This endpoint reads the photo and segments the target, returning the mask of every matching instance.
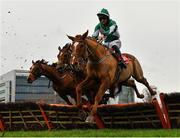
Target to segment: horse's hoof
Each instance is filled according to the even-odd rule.
[[[142,95],[141,93],[138,97],[138,98],[143,99],[144,97],[143,93]]]
[[[85,122],[89,123],[93,123],[94,121],[94,117],[90,115],[90,116],[87,117],[85,121]]]

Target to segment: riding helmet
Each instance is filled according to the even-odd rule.
[[[99,18],[103,17],[107,17],[109,20],[110,16],[109,13],[107,9],[103,8],[100,12],[97,13],[97,15]]]

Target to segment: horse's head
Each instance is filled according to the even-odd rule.
[[[87,53],[86,40],[88,33],[88,31],[86,32],[82,35],[76,35],[75,37],[69,36],[68,37],[71,41],[72,39],[72,45],[71,47],[72,51],[72,55],[71,55],[72,57],[71,62],[73,65],[77,65],[83,62],[85,58],[86,60],[87,56]]]
[[[71,49],[71,45],[72,44],[68,43],[61,49],[62,48],[58,47],[59,52],[57,56],[59,64],[70,64],[71,55],[72,51]]]
[[[48,63],[44,61],[46,60],[41,59],[43,60],[37,60],[36,62],[32,61],[32,66],[30,68],[29,75],[27,79],[28,83],[31,83],[41,76],[43,71],[42,70],[42,65],[40,64],[46,64]]]

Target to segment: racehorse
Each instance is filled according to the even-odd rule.
[[[58,48],[59,52],[57,56],[58,60],[58,63],[56,68],[61,68],[61,70],[68,69],[69,71],[69,69],[73,72],[75,76],[73,77],[78,77],[82,79],[83,80],[87,74],[86,63],[87,65],[87,53],[84,53],[82,57],[77,59],[73,57],[73,58],[71,57],[72,51],[72,47],[71,43],[67,43],[62,49],[60,47]],[[116,92],[116,87],[113,87],[109,89],[109,94],[105,94],[102,99],[101,104],[106,104],[110,97],[113,98],[115,98],[121,91],[121,85],[118,85],[118,89]],[[95,93],[92,91],[88,93],[91,95],[87,95],[90,103],[94,103],[94,99]],[[71,62],[77,64],[72,64],[75,66],[72,66]],[[97,84],[98,82],[96,81],[95,83]],[[95,91],[98,91],[94,89],[92,89]]]
[[[95,80],[99,80],[100,84],[94,100],[95,101],[90,114],[86,120],[87,122],[91,122],[95,121],[93,116],[97,113],[97,107],[100,101],[105,93],[106,90],[110,88],[114,85],[124,84],[131,86],[135,89],[136,94],[140,94],[139,93],[136,86],[134,82],[128,80],[131,76],[137,81],[145,85],[148,89],[152,96],[153,95],[157,94],[150,87],[146,79],[143,75],[143,71],[139,62],[133,55],[127,54],[125,55],[130,59],[128,65],[127,63],[127,68],[121,70],[121,72],[117,79],[116,72],[119,67],[118,66],[118,62],[115,58],[106,47],[96,41],[93,40],[88,37],[87,38],[88,32],[88,31],[81,35],[76,35],[75,37],[71,36],[67,37],[72,40],[72,54],[73,58],[80,59],[86,52],[88,55],[87,71],[87,75],[86,77],[82,82],[78,84],[76,88],[77,100],[77,106],[81,108],[82,101],[81,97],[83,90],[89,88],[93,87],[92,82]],[[137,95],[140,96],[141,98],[141,95]]]
[[[75,75],[70,71],[68,71],[64,70],[63,72],[59,72],[56,68],[56,66],[49,65],[48,66],[46,61],[42,59],[43,60],[37,60],[36,62],[32,61],[32,65],[33,64],[30,68],[30,70],[29,75],[27,79],[28,83],[31,83],[43,75],[47,77],[48,79],[52,81],[53,85],[53,88],[58,94],[67,104],[72,105],[67,96],[69,95],[72,98],[76,101],[76,91],[75,89],[78,83],[82,81],[84,78],[78,77]],[[92,104],[94,95],[91,95],[93,94],[86,91],[87,92],[85,93],[88,99],[88,101],[87,100],[83,98],[83,103],[86,104],[89,102]],[[97,87],[96,86],[93,90],[97,89]],[[108,101],[102,101],[104,103]]]
[[[74,79],[78,78],[79,82],[83,80],[84,79],[85,79],[86,74],[86,70],[87,56],[84,55],[79,61],[79,64],[74,66],[71,65],[73,64],[69,63],[74,60],[71,57],[72,52],[71,47],[72,45],[69,43],[68,43],[61,49],[60,47],[58,48],[59,52],[57,56],[58,60],[58,62],[56,68],[59,70],[60,67],[60,70],[68,70],[72,71],[74,75],[73,74]],[[86,90],[86,95],[88,99],[88,100],[92,105],[94,102],[94,96],[95,96],[94,92],[91,92],[93,91],[97,91],[97,87],[99,86],[94,86],[94,89],[91,91]],[[107,104],[107,102],[110,96],[107,94],[106,96],[105,94],[101,102],[103,104]],[[97,82],[96,80],[96,85],[98,85]],[[111,97],[113,97],[112,95]],[[78,85],[78,82],[77,83]]]
[[[61,49],[60,45],[58,48],[59,52],[57,56],[58,60],[56,69],[57,68],[64,67],[64,66],[69,65],[70,65],[71,56],[71,52],[72,52],[70,48],[72,46],[70,45],[72,44],[68,43]]]
[[[32,61],[32,67],[31,65],[29,75],[27,79],[28,83],[31,83],[37,79],[41,76],[43,75],[47,77],[47,78],[53,82],[53,88],[63,100],[65,100],[67,104],[72,105],[72,104],[69,100],[67,96],[68,95],[72,97],[72,98],[76,100],[76,96],[75,89],[76,84],[72,73],[68,72],[61,72],[63,73],[58,72],[58,71],[55,66],[47,65],[47,63],[46,61],[42,59],[43,60],[37,60],[36,62]]]

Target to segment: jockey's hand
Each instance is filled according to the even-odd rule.
[[[98,42],[102,43],[105,39],[106,37],[104,35],[100,35],[98,39]]]
[[[112,48],[109,49],[110,53],[114,53],[114,49]]]

